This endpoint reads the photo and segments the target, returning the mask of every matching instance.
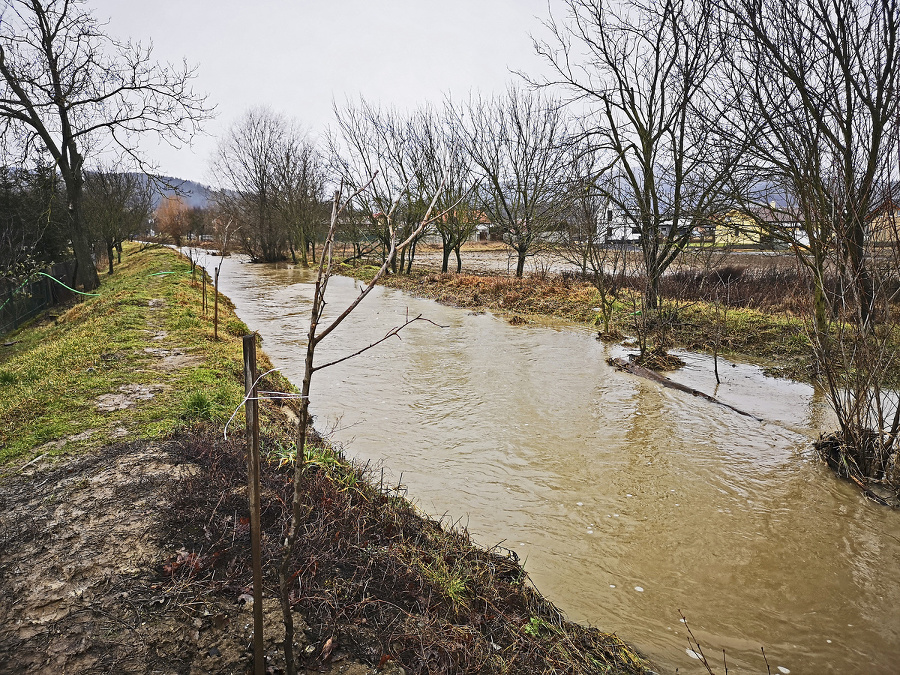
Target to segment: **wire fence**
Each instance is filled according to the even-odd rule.
[[[18,281],[4,280],[0,281],[0,335],[4,335],[14,330],[46,309],[73,296],[69,290],[45,277],[41,276],[23,285]],[[46,274],[66,283],[71,280],[74,269],[74,260],[54,264]]]

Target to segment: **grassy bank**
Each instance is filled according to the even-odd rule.
[[[191,285],[189,262],[160,247],[141,252],[136,247],[130,248],[112,276],[104,277],[99,296],[54,309],[5,339],[12,346],[0,347],[0,461],[5,463],[24,455],[45,452],[54,455],[92,444],[90,438],[124,437],[146,439],[165,437],[194,417],[222,417],[241,401],[241,387],[235,377],[223,378],[221,374],[240,375],[240,336],[248,331],[225,298],[220,305],[220,340],[213,340],[212,309],[203,317],[200,289]]]
[[[245,598],[251,583],[241,414],[226,441],[221,429],[242,398],[241,335],[247,331],[226,299],[220,307],[219,339],[213,338],[212,311],[203,314],[200,285],[192,283],[189,263],[169,250],[131,248],[96,296],[59,309],[8,337],[0,355],[0,568],[7,592],[0,602],[0,663],[20,672],[77,672],[242,672],[248,663]],[[439,673],[645,673],[649,665],[616,636],[566,621],[558,609],[534,591],[513,552],[475,547],[464,530],[449,528],[420,514],[396,486],[386,486],[320,441],[306,448],[304,521],[293,561],[298,589],[292,600],[302,628],[297,644],[306,668],[318,671]],[[271,401],[261,405],[264,452],[262,507],[267,656],[276,673],[279,667],[276,563],[289,509],[293,429],[285,410]],[[274,373],[261,382],[261,389],[286,391],[291,385]]]
[[[664,340],[668,346],[707,352],[718,342],[720,354],[749,356],[767,363],[767,372],[803,380],[809,379],[810,349],[803,318],[790,312],[772,312],[732,307],[726,312],[710,303],[696,300],[678,301],[669,298],[663,300]],[[602,324],[597,308],[601,305],[601,296],[592,284],[564,276],[529,276],[521,279],[505,275],[442,274],[415,268],[411,274],[387,276],[383,285],[454,306],[501,313],[518,322],[531,316],[546,316],[600,328]],[[635,314],[641,307],[636,292],[625,289],[614,306],[610,334],[623,336],[635,334]],[[342,273],[364,279],[372,278],[374,267],[344,267]]]

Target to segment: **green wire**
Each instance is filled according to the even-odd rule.
[[[37,274],[45,277],[61,285],[67,289],[75,293],[86,296],[98,297],[102,294],[96,293],[87,293],[79,291],[70,287],[64,283],[54,277],[43,272],[37,272]]]
[[[38,271],[34,274],[43,276],[61,285],[71,291],[78,294],[88,296],[98,297],[101,294],[87,293],[75,290],[59,280],[43,272]],[[0,311],[14,298],[15,294],[31,281],[32,277],[28,276],[22,284],[14,290],[10,296],[0,307]]]
[[[14,297],[17,292],[22,288],[31,280],[29,276],[24,282],[11,293],[9,298],[0,306],[0,310],[2,310]]]

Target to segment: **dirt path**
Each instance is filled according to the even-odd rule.
[[[37,673],[244,673],[251,660],[251,607],[234,598],[200,595],[178,574],[165,575],[167,563],[171,567],[190,555],[167,547],[160,539],[168,504],[166,497],[198,467],[177,461],[175,440],[162,443],[126,443],[109,446],[92,455],[52,465],[44,459],[0,484],[0,674]],[[282,661],[278,642],[284,635],[277,601],[267,598],[265,631],[268,662],[276,667]],[[371,668],[343,659],[320,671],[358,675],[373,672]],[[297,639],[300,653],[319,655],[315,645],[306,645],[301,619]]]
[[[54,466],[44,462],[29,467],[24,474],[3,483],[0,522],[0,576],[5,590],[0,602],[0,673],[119,671],[143,672],[151,657],[149,643],[155,642],[138,606],[132,598],[138,586],[151,590],[145,573],[164,553],[156,547],[148,524],[155,520],[161,505],[159,498],[161,484],[181,472],[168,463],[163,446],[122,445],[108,448],[104,452]]]

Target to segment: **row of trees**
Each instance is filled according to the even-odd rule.
[[[33,169],[0,168],[0,277],[19,279],[26,277],[34,270],[70,258],[70,221],[67,213],[65,188],[59,173],[51,167],[40,165]],[[102,168],[84,173],[82,204],[83,219],[82,232],[91,257],[90,266],[105,252],[110,275],[113,271],[114,251],[120,251],[123,241],[145,231],[152,211],[149,184],[143,175]]]
[[[5,165],[36,173],[41,165],[50,166],[64,195],[63,208],[55,210],[77,262],[76,283],[89,291],[99,285],[85,210],[86,183],[91,172],[87,171],[105,153],[128,158],[136,169],[149,170],[139,151],[139,140],[151,134],[173,144],[189,140],[211,113],[203,97],[194,93],[190,86],[195,70],[185,63],[180,67],[154,62],[150,47],[132,41],[124,42],[111,37],[80,0],[3,0],[0,12],[0,135]],[[121,186],[98,186],[99,191],[116,192]],[[118,238],[102,236],[107,243]]]
[[[460,248],[480,224],[490,223],[516,252],[516,274],[522,276],[526,257],[558,227],[573,184],[569,124],[560,103],[538,92],[513,88],[491,99],[472,99],[467,106],[422,107],[408,114],[372,105],[364,100],[334,107],[336,125],[319,150],[297,133],[283,118],[266,109],[250,110],[221,143],[214,170],[220,181],[221,204],[242,226],[246,251],[259,260],[274,260],[308,240],[324,217],[321,198],[326,180],[354,190],[369,184],[343,219],[340,237],[354,243],[357,256],[378,249],[385,255],[390,237],[386,214],[391,212],[400,238],[414,231],[439,185],[444,184],[436,208],[444,215],[425,233],[439,236],[443,250],[443,271],[447,271],[451,254],[455,253],[457,270],[461,269]],[[391,263],[394,272],[410,271],[420,236]]]
[[[321,153],[285,119],[265,109],[252,111],[223,139],[214,165],[223,217],[242,224],[244,246],[257,259],[272,260],[287,252],[304,261],[320,221],[326,176],[357,187],[376,174],[376,182],[346,224],[366,224],[362,236],[384,242],[384,215],[396,200],[397,226],[415,222],[439,175],[446,178],[448,199],[461,205],[437,226],[447,259],[480,221],[495,225],[515,252],[517,275],[534,246],[579,211],[587,193],[618,209],[639,233],[650,308],[657,307],[658,281],[698,225],[720,218],[729,209],[766,200],[773,192],[786,197],[788,211],[801,215],[809,242],[803,259],[816,279],[818,325],[825,324],[824,259],[837,236],[861,323],[873,313],[873,285],[865,254],[867,225],[892,176],[885,164],[897,142],[897,0],[804,0],[799,8],[782,0],[661,0],[619,3],[617,11],[599,0],[566,0],[567,16],[548,21],[550,39],[535,44],[556,76],[530,82],[563,97],[513,88],[502,95],[403,114],[363,102],[335,107],[336,125]],[[194,69],[158,66],[140,44],[114,41],[78,2],[7,0],[0,28],[0,111],[5,153],[20,152],[15,166],[35,170],[41,158],[52,161],[64,189],[67,238],[79,262],[79,283],[89,288],[97,284],[84,217],[85,155],[114,147],[140,162],[136,139],[153,132],[175,142],[186,139],[211,112],[189,86]],[[408,270],[416,245],[396,263]],[[102,236],[107,246],[118,237]]]

